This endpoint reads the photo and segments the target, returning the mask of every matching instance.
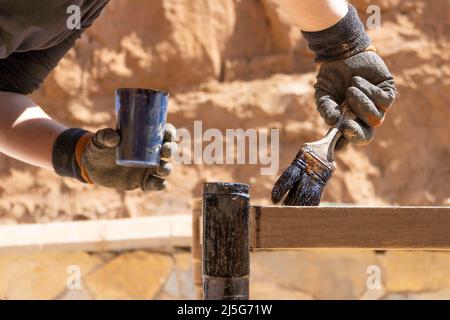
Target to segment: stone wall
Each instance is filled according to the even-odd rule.
[[[429,299],[450,299],[450,258],[448,254],[437,252],[392,252],[346,251],[337,253],[320,251],[285,251],[281,252],[260,252],[252,254],[250,286],[251,299]],[[130,251],[119,254],[55,253],[8,256],[0,256],[0,299],[196,299],[192,273],[191,256],[189,252],[176,250],[171,252]],[[367,283],[372,273],[370,266],[379,268],[381,283],[379,288],[372,287],[368,288]],[[74,267],[79,268],[80,279],[75,279]]]

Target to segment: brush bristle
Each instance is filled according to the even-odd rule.
[[[333,171],[333,167],[324,164],[306,150],[299,156],[304,164],[305,169],[302,176],[293,185],[283,203],[286,206],[318,206],[320,203],[322,194],[324,187],[331,176]]]
[[[295,159],[292,163],[282,174],[277,180],[272,191],[272,202],[275,204],[279,202],[285,195],[294,185],[298,181],[299,181],[301,177],[304,173],[305,167],[305,163],[299,159]]]
[[[281,175],[276,182],[272,191],[272,200],[274,204],[280,202],[287,193],[287,195],[283,202],[284,206],[319,206],[323,190],[325,185],[330,178],[335,167],[330,165],[326,165],[315,156],[312,151],[302,148],[293,162]]]
[[[325,183],[318,177],[309,173],[305,173],[302,177],[291,190],[288,195],[283,205],[294,206],[319,206],[320,202]]]

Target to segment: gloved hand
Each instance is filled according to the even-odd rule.
[[[336,124],[340,116],[339,105],[345,101],[357,117],[357,120],[347,120],[339,127],[343,135],[336,145],[337,150],[341,149],[351,142],[357,144],[368,144],[374,137],[374,129],[383,123],[386,112],[393,103],[397,92],[395,87],[393,78],[383,60],[374,51],[365,51],[344,59],[330,62],[325,62],[321,64],[315,87],[315,95],[317,107],[320,114],[330,126]]]
[[[67,129],[58,136],[54,144],[52,154],[53,167],[56,173],[64,177],[70,177],[75,178],[85,183],[87,182],[119,190],[133,190],[139,188],[145,191],[158,191],[166,188],[165,179],[173,170],[172,164],[166,161],[177,151],[176,136],[176,130],[174,126],[170,124],[166,124],[164,136],[164,141],[161,152],[161,158],[165,159],[160,161],[160,166],[156,168],[142,168],[124,167],[116,165],[116,148],[120,142],[120,135],[113,129],[103,129],[94,134],[88,132],[82,129],[76,128]]]
[[[343,136],[336,145],[336,150],[344,147],[349,141],[358,144],[368,144],[372,139],[374,134],[372,129],[382,124],[386,112],[394,101],[396,93],[393,78],[383,60],[373,51],[374,49],[355,8],[349,4],[347,14],[336,24],[324,30],[315,32],[302,32],[310,48],[315,54],[315,61],[321,64],[317,79],[315,96],[318,110],[329,126],[336,124],[340,116],[339,106],[345,101],[358,118],[354,120],[345,121],[340,127]]]
[[[166,188],[165,178],[173,171],[173,165],[165,160],[161,160],[159,168],[141,168],[125,167],[116,165],[116,148],[120,142],[120,136],[115,130],[107,128],[99,131],[89,140],[81,157],[81,163],[82,173],[84,169],[89,182],[106,187],[122,190],[133,190],[139,188],[145,191],[158,191]],[[173,125],[167,124],[165,129],[164,142],[161,152],[161,158],[169,159],[177,150],[177,145],[174,141],[176,138],[176,130]]]

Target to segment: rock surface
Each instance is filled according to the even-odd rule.
[[[443,252],[392,252],[342,251],[338,252],[309,250],[301,251],[257,252],[251,256],[250,299],[297,299],[301,300],[320,299],[446,299],[450,298],[450,284],[448,274],[450,266],[450,256]],[[78,253],[49,253],[12,255],[0,257],[0,299],[65,299],[80,300],[103,299],[196,299],[192,270],[192,260],[189,252],[181,251],[162,253],[147,251],[129,251],[120,253],[98,253],[94,254]],[[367,283],[374,284],[371,280],[373,266],[379,268],[380,287],[369,287]],[[74,287],[73,272],[68,272],[68,266],[79,266],[80,286]]]
[[[311,55],[297,29],[271,0],[228,1],[196,0],[183,1],[157,0],[151,2],[118,0],[111,3],[101,17],[68,54],[35,95],[35,99],[55,118],[71,126],[82,126],[92,130],[114,125],[113,90],[119,87],[158,87],[172,92],[169,120],[178,127],[191,129],[195,120],[202,120],[204,129],[215,128],[223,131],[228,128],[280,128],[280,170],[286,166],[302,144],[324,134],[326,127],[315,110],[312,94],[315,73]],[[325,193],[325,201],[363,204],[448,205],[450,169],[448,165],[450,143],[448,138],[450,67],[449,5],[447,1],[381,1],[375,1],[382,9],[381,29],[369,30],[373,40],[395,75],[400,94],[383,127],[377,130],[375,141],[368,147],[352,147],[338,155],[338,168]],[[259,176],[260,166],[179,165],[169,182],[170,192],[145,195],[139,192],[124,193],[83,185],[19,163],[0,155],[0,221],[4,223],[103,218],[189,212],[191,199],[201,193],[201,183],[210,180],[229,180],[251,183],[254,202],[268,203],[270,189],[277,175]],[[354,1],[364,21],[369,1]]]
[[[96,299],[153,299],[164,284],[169,274],[173,264],[172,260],[169,256],[160,254],[138,251],[120,255],[93,272],[86,277],[85,281],[88,292]]]
[[[83,253],[43,253],[29,255],[25,254],[17,255],[0,256],[0,299],[14,300],[15,299],[54,299],[68,289],[68,285],[74,284],[70,287],[79,293],[85,289],[83,280],[85,276],[95,268],[103,263],[99,257]],[[76,283],[72,281],[72,276],[79,276],[80,281]],[[73,267],[79,268],[75,271]]]

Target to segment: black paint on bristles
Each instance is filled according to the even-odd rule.
[[[284,206],[319,206],[323,190],[325,185],[330,178],[333,171],[332,166],[327,166],[315,157],[302,150],[288,169],[286,169],[277,181],[272,192],[272,199],[273,203],[277,203],[288,193],[283,202]]]
[[[293,187],[295,183],[299,181],[299,180],[305,172],[306,164],[300,157],[297,157],[291,164],[282,174],[277,180],[272,191],[272,202],[275,204],[281,201],[287,192]]]
[[[320,203],[323,190],[326,183],[322,179],[322,178],[312,172],[305,172],[301,178],[290,191],[287,196],[283,204],[287,206],[318,206]]]

